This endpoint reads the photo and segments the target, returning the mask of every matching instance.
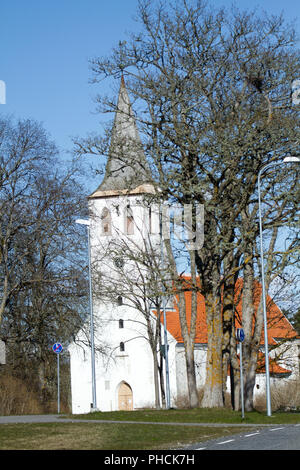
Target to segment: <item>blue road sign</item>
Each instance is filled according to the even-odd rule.
[[[61,344],[59,343],[55,343],[52,348],[53,350],[56,354],[60,354],[62,352],[63,348]]]
[[[245,334],[243,329],[242,328],[238,328],[236,332],[236,336],[238,341],[241,342],[243,342],[245,338]]]

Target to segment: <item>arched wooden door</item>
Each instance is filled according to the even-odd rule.
[[[118,398],[119,410],[127,410],[125,411],[133,410],[133,395],[131,387],[126,383],[122,382],[120,385],[118,394]]]

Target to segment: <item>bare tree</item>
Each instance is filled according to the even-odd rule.
[[[224,361],[221,356],[234,355],[233,320],[234,307],[227,306],[227,328],[223,325],[222,292],[225,287],[228,293],[234,284],[234,279],[240,272],[246,274],[254,255],[257,236],[257,210],[251,211],[257,200],[257,176],[260,169],[271,161],[277,161],[289,152],[297,153],[298,140],[299,110],[291,105],[290,84],[299,71],[299,54],[295,47],[296,39],[293,27],[285,23],[283,17],[270,17],[252,12],[241,12],[236,9],[229,11],[212,9],[203,2],[180,1],[173,6],[145,1],[139,3],[138,13],[143,32],[132,36],[118,45],[108,59],[95,58],[91,63],[95,82],[104,78],[124,74],[127,88],[139,109],[139,124],[148,158],[152,162],[153,172],[162,195],[168,201],[183,204],[193,201],[205,205],[205,242],[203,247],[195,252],[195,263],[200,280],[201,292],[205,298],[208,333],[208,347],[206,381],[203,406],[223,406]],[[95,142],[89,140],[77,145],[81,153],[104,151],[99,139]],[[282,179],[278,177],[276,187],[279,191],[276,197],[277,204],[285,200],[287,192]],[[182,332],[187,349],[191,339],[185,336],[184,317],[186,311],[182,303],[181,308]],[[102,109],[113,110],[115,105],[104,97],[98,99]],[[250,215],[252,227],[250,233],[245,230]],[[170,265],[172,265],[172,245],[168,251]],[[195,384],[191,379],[192,395],[196,396]],[[194,313],[191,325],[192,335],[196,317]],[[274,218],[269,213],[269,223],[274,225]],[[174,262],[174,278],[179,276]],[[189,263],[193,267],[193,253]],[[258,270],[254,269],[254,276],[258,277]],[[255,312],[249,307],[249,316]],[[281,211],[277,205],[278,218]]]
[[[76,180],[75,168],[61,168],[57,158],[57,150],[39,124],[29,121],[20,121],[15,124],[8,120],[1,120],[1,181],[0,194],[1,228],[0,264],[1,336],[6,342],[10,359],[23,375],[21,364],[33,360],[37,363],[41,391],[45,384],[45,371],[50,346],[58,340],[65,342],[69,341],[81,325],[86,311],[87,296],[86,281],[82,268],[86,256],[84,243],[73,217],[86,211],[86,203],[81,189]]]

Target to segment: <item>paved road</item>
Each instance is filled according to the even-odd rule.
[[[24,415],[16,416],[18,415],[14,416],[0,416],[0,424],[5,424],[26,423],[43,423],[56,422],[60,420],[59,415]]]
[[[190,446],[188,450],[260,450],[300,450],[300,424],[294,425],[275,425],[255,431],[249,431],[245,433],[221,438],[201,443],[197,445]]]

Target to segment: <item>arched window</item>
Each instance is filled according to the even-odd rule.
[[[120,342],[120,351],[123,352],[125,351],[125,346],[124,342]]]
[[[125,211],[125,232],[127,235],[131,235],[134,234],[134,220],[132,210],[129,204],[127,207]]]
[[[123,304],[123,300],[122,296],[118,296],[117,298],[117,302],[118,306],[124,305]]]
[[[101,217],[101,221],[102,235],[111,235],[111,214],[109,210],[105,206],[102,211]]]
[[[124,328],[124,320],[123,319],[119,319],[119,328]]]

